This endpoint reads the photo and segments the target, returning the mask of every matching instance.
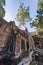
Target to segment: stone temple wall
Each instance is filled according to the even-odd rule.
[[[15,47],[15,52],[14,52],[15,54],[21,54],[23,50],[26,51],[30,48],[30,49],[34,49],[36,47],[34,46],[34,41],[33,41],[33,38],[30,35],[29,36],[27,35],[28,34],[26,31],[26,30],[22,30],[18,28],[18,27],[15,25],[14,21],[11,21],[9,23],[5,21],[4,19],[1,18],[0,20],[0,30],[5,32],[4,33],[6,33],[7,37],[9,37],[9,35],[12,35],[13,33],[12,34],[9,34],[10,32],[12,32],[12,29],[14,31],[15,34],[14,34],[14,37],[16,35],[16,47]],[[24,46],[24,48],[21,47],[22,44]],[[6,40],[5,42],[6,44],[6,41],[7,41],[6,37],[5,37]],[[29,43],[27,44],[27,42]],[[29,46],[27,46],[28,44]],[[18,33],[16,34],[16,33]],[[22,42],[22,41],[24,41]],[[15,42],[14,43],[15,44]],[[3,32],[2,32],[3,33]],[[4,35],[4,34],[3,35]],[[8,35],[9,34],[9,35]],[[13,37],[13,36],[12,36]],[[3,40],[3,39],[2,39]],[[3,43],[4,43],[4,42]],[[28,47],[28,48],[27,48]]]

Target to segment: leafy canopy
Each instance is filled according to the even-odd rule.
[[[3,6],[5,6],[5,0],[0,0],[0,17],[4,17],[5,15],[5,11]]]
[[[29,5],[28,7],[24,7],[24,4],[22,3],[21,2],[18,10],[17,17],[16,18],[18,22],[19,20],[20,24],[24,25],[25,23],[26,22],[30,20],[29,8]]]
[[[31,23],[32,28],[33,27],[37,27],[35,28],[39,31],[43,31],[43,0],[40,0],[38,3],[38,7],[36,19]]]

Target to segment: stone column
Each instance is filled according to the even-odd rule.
[[[27,47],[26,42],[25,40],[25,51],[27,51]]]
[[[21,48],[21,39],[20,41],[20,55],[22,51]]]
[[[15,55],[16,55],[20,54],[20,42],[18,38],[16,40],[16,44]]]
[[[39,43],[40,47],[42,47],[40,40]]]

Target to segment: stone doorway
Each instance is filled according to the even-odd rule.
[[[27,53],[29,49],[29,43],[28,42],[26,43],[27,49]]]
[[[23,39],[21,42],[21,50],[25,50],[25,41]]]

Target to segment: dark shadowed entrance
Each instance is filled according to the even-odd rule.
[[[28,42],[26,43],[27,49],[27,53],[29,49],[29,43]]]
[[[21,42],[21,49],[24,50],[25,50],[25,41],[23,39]]]

